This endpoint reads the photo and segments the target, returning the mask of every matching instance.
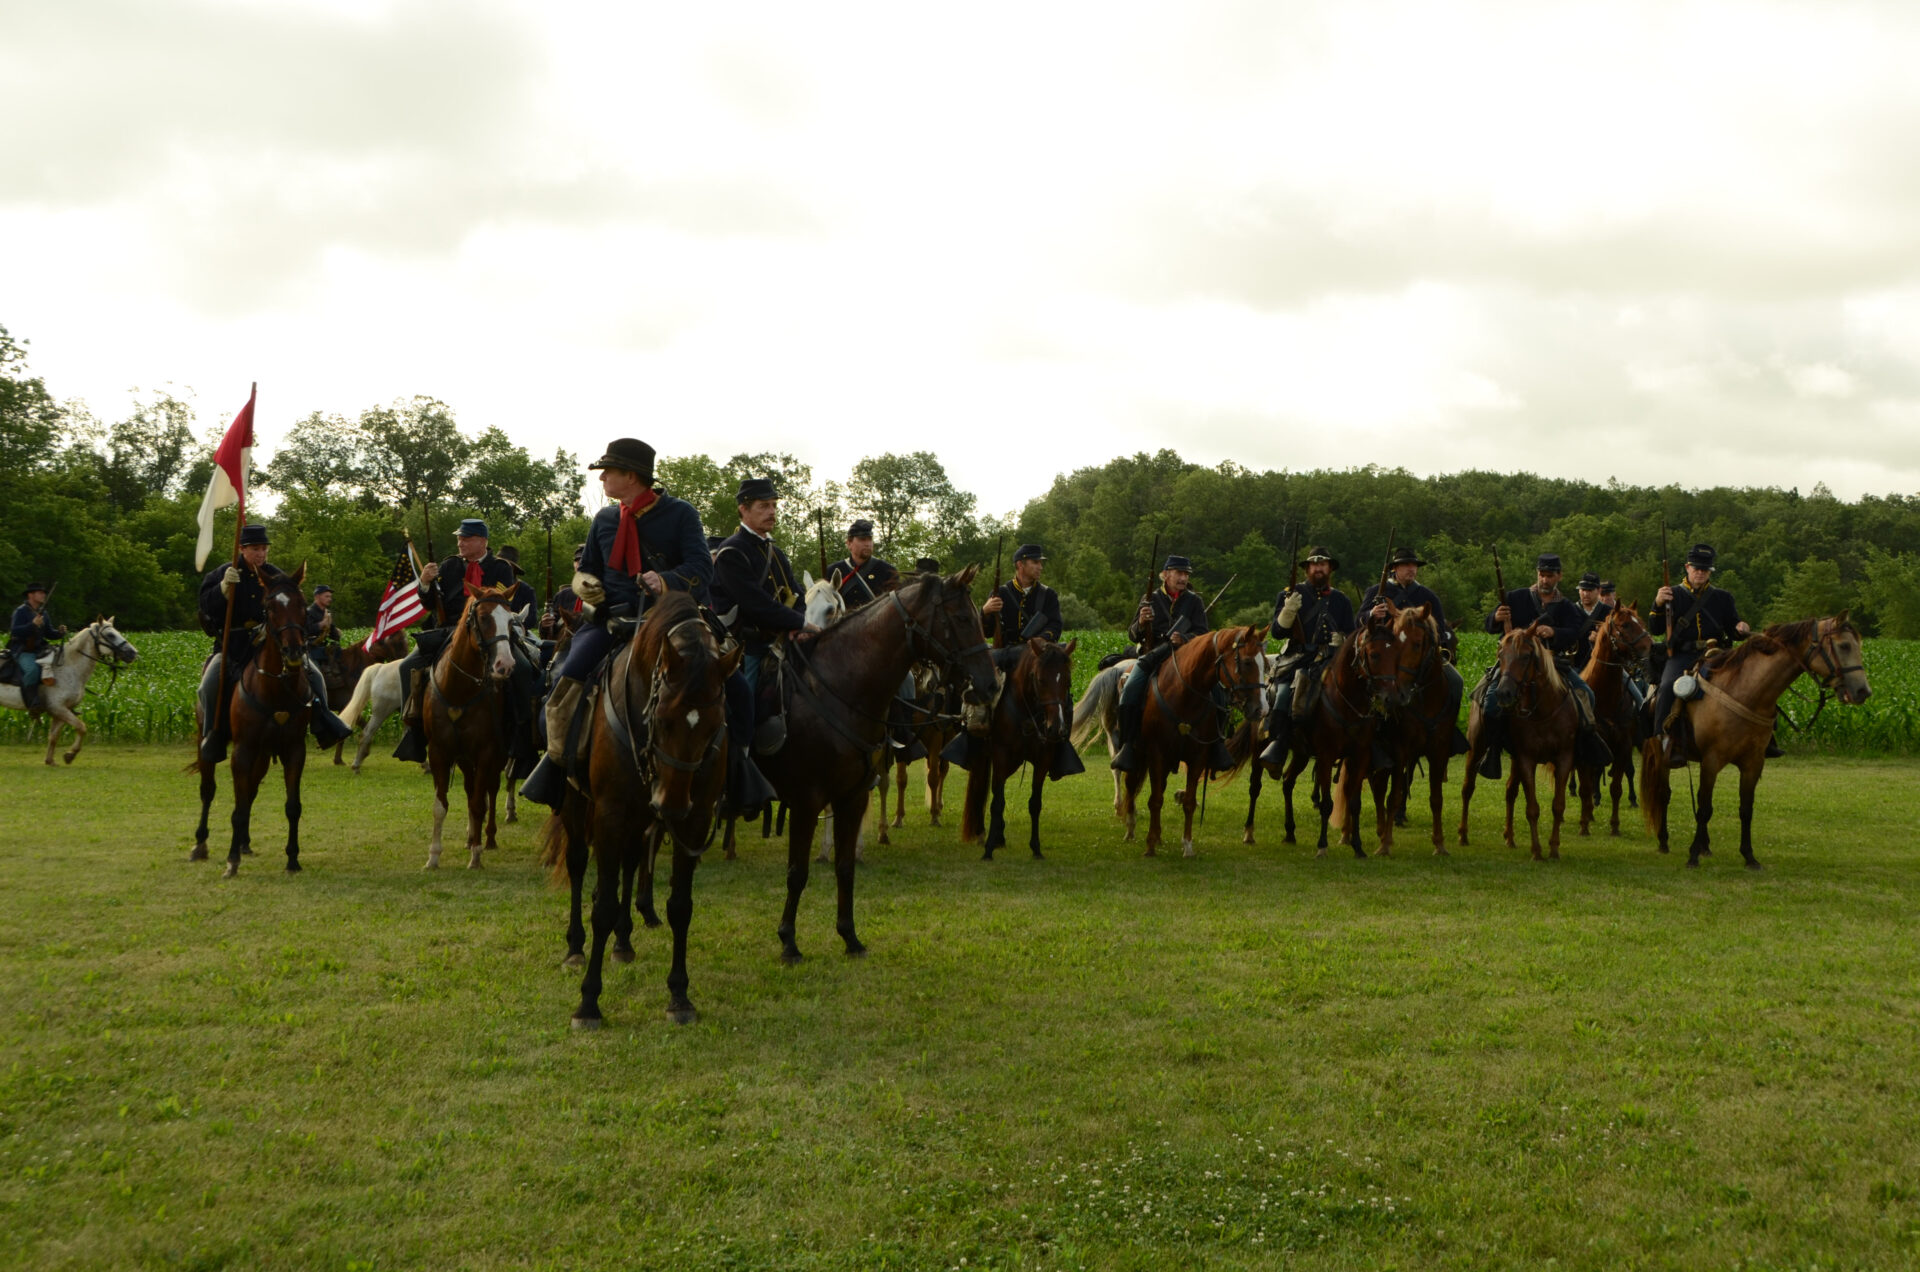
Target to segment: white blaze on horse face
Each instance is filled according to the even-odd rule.
[[[485,616],[489,638],[499,641],[492,646],[493,652],[490,671],[494,679],[505,680],[512,672],[511,635],[509,623],[511,612],[503,604],[492,608]]]
[[[690,728],[697,727],[700,717],[699,713],[697,709],[693,709],[688,711],[686,718],[686,723]]]

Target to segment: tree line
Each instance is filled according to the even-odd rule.
[[[1691,542],[1712,542],[1723,566],[1719,578],[1756,624],[1851,608],[1870,634],[1920,639],[1920,498],[1892,494],[1842,502],[1818,484],[1812,489],[1643,487],[1474,471],[1421,478],[1398,468],[1259,472],[1231,463],[1206,468],[1165,449],[1064,473],[1015,515],[985,515],[928,451],[865,457],[840,481],[785,453],[663,455],[656,466],[660,487],[693,503],[712,534],[737,528],[734,493],[744,477],[773,476],[784,496],[776,537],[800,570],[844,555],[844,529],[856,515],[873,520],[878,554],[904,567],[928,555],[948,569],[980,561],[983,598],[996,560],[1027,540],[1043,544],[1069,627],[1124,626],[1159,565],[1153,550],[1192,557],[1195,585],[1210,597],[1230,580],[1215,622],[1265,623],[1295,550],[1319,543],[1341,560],[1335,582],[1355,596],[1380,573],[1393,539],[1429,561],[1422,574],[1456,622],[1475,623],[1495,603],[1496,557],[1509,589],[1531,581],[1537,552],[1558,551],[1571,579],[1592,568],[1644,607],[1661,581],[1662,525],[1674,574]],[[537,458],[495,428],[470,436],[445,401],[421,395],[347,416],[313,413],[298,421],[273,455],[255,463],[251,514],[269,525],[276,562],[307,563],[309,581],[330,583],[344,624],[366,625],[399,553],[448,555],[459,518],[486,517],[497,549],[512,543],[538,592],[571,577],[571,553],[599,499],[574,454]],[[110,611],[130,630],[195,626],[194,522],[225,416],[203,426],[189,401],[167,391],[142,396],[127,419],[102,424],[80,402],[60,402],[28,367],[25,346],[0,326],[0,592],[16,598],[28,580],[59,581],[54,610],[68,621]],[[215,543],[231,542],[232,512],[226,512]]]

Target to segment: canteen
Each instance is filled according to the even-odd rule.
[[[1674,692],[1676,697],[1685,700],[1691,700],[1701,695],[1702,691],[1696,677],[1690,673],[1681,675],[1674,683]]]

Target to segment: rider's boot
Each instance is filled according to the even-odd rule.
[[[206,666],[198,692],[203,728],[207,731],[199,743],[199,753],[202,764],[216,764],[226,759],[229,737],[225,712],[218,710],[220,696],[223,691],[230,692],[223,675],[222,659],[216,658]]]
[[[1594,730],[1583,728],[1577,732],[1575,747],[1576,758],[1579,762],[1604,768],[1610,765],[1612,760],[1611,751],[1604,739]]]
[[[1498,722],[1485,720],[1483,716],[1483,742],[1485,749],[1478,771],[1481,777],[1489,779],[1498,779],[1502,776],[1501,757],[1505,741],[1505,726]]]
[[[1277,711],[1272,715],[1269,730],[1270,741],[1258,757],[1262,764],[1277,765],[1285,761],[1289,752],[1293,723],[1287,711]]]
[[[1784,756],[1784,752],[1780,746],[1778,740],[1777,733],[1770,732],[1769,738],[1765,752],[1765,758],[1779,758]]]
[[[1119,707],[1117,724],[1120,737],[1120,747],[1109,763],[1112,770],[1131,773],[1139,771],[1142,761],[1137,743],[1143,720],[1144,705],[1130,705],[1123,702]]]
[[[20,691],[24,709],[31,713],[35,713],[41,710],[42,687],[40,682],[23,680],[20,686]]]
[[[749,745],[730,745],[726,788],[718,816],[722,818],[737,818],[750,821],[759,817],[766,806],[778,796],[752,758]]]
[[[964,771],[971,771],[975,763],[979,760],[983,747],[982,742],[970,732],[963,730],[954,736],[941,752],[941,758]]]
[[[427,760],[427,742],[421,722],[430,670],[418,669],[412,672],[408,697],[404,712],[406,726],[403,736],[392,757],[403,761],[423,763]]]
[[[1086,769],[1078,752],[1070,738],[1062,738],[1055,746],[1048,775],[1055,780],[1084,773]]]
[[[584,681],[563,677],[556,681],[546,707],[547,749],[520,790],[521,797],[558,810],[564,802],[567,789],[566,758],[565,752],[571,718],[585,687]]]
[[[321,750],[329,749],[351,737],[352,731],[329,707],[323,678],[318,669],[308,662],[307,670],[310,689],[313,696],[310,711],[310,729]]]

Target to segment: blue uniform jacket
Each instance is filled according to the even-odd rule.
[[[1169,595],[1163,586],[1152,591],[1149,601],[1153,617],[1150,646],[1147,632],[1142,630],[1137,615],[1128,630],[1129,637],[1140,645],[1143,654],[1159,644],[1168,643],[1168,636],[1174,623],[1183,618],[1189,620],[1184,633],[1188,637],[1210,631],[1205,604],[1191,589],[1185,590],[1176,598]]]
[[[1057,591],[1039,582],[1023,594],[1015,583],[1009,581],[1001,585],[993,594],[1002,598],[1002,608],[996,615],[988,616],[990,620],[997,619],[997,626],[992,632],[996,644],[1003,647],[1020,643],[1022,632],[1037,614],[1043,616],[1041,624],[1035,634],[1055,642],[1059,641],[1064,627]],[[1201,618],[1204,631],[1205,614]]]
[[[1530,587],[1511,591],[1506,595],[1505,602],[1511,613],[1512,626],[1517,629],[1544,620],[1552,629],[1551,647],[1557,657],[1580,657],[1584,652],[1584,634],[1585,616],[1571,599],[1559,595],[1543,607],[1536,591]],[[1489,634],[1503,634],[1503,628],[1490,611],[1483,626]]]
[[[710,603],[714,568],[698,513],[686,501],[664,494],[637,516],[637,528],[644,570],[658,573],[668,589],[689,592],[698,603]],[[612,570],[609,560],[614,551],[620,518],[619,505],[610,505],[597,512],[588,531],[579,571],[601,580],[608,607],[624,606],[635,616],[644,610],[643,590],[632,575]]]
[[[1685,582],[1674,585],[1670,611],[1656,610],[1649,616],[1648,629],[1653,636],[1666,636],[1670,653],[1690,653],[1699,651],[1711,640],[1730,642],[1741,639],[1735,629],[1740,620],[1732,594],[1709,585],[1696,593]]]
[[[456,555],[440,563],[439,573],[433,584],[423,584],[418,588],[425,611],[421,626],[429,630],[439,625],[434,609],[436,596],[443,609],[446,625],[453,626],[465,611],[467,597],[464,589],[466,580],[466,562]],[[490,552],[479,561],[481,572],[480,586],[488,587],[511,586],[516,580],[511,564]]]
[[[1283,589],[1276,599],[1275,616],[1270,625],[1270,636],[1288,643],[1282,653],[1299,654],[1308,648],[1328,645],[1335,634],[1350,635],[1355,631],[1356,623],[1352,602],[1346,594],[1330,586],[1322,593],[1309,582],[1303,580],[1291,589],[1304,597],[1293,628],[1281,628],[1277,611],[1284,605],[1289,589]]]
[[[47,627],[37,626],[34,621],[36,613],[29,604],[21,603],[13,613],[10,630],[9,649],[36,654],[48,649]]]
[[[850,558],[844,558],[828,567],[828,578],[838,575],[840,592],[850,610],[860,608],[899,586],[900,574],[896,567],[877,557],[871,557],[864,567],[855,567]]]
[[[804,599],[790,562],[778,546],[742,527],[722,544],[714,558],[713,609],[732,624],[732,629],[743,642],[768,643],[778,632],[800,630],[805,624],[802,608]],[[782,601],[783,592],[790,600]]]

